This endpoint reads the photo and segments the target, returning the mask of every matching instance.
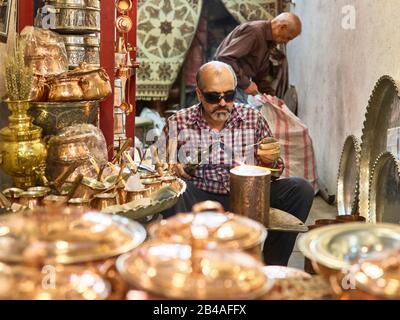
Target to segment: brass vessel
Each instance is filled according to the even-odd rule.
[[[26,114],[30,106],[28,101],[6,101],[11,114],[9,118],[9,126],[0,130],[0,164],[3,170],[13,178],[16,187],[24,189],[35,186],[36,180],[44,174],[47,152],[45,144],[41,141],[42,129],[32,124],[32,119]]]

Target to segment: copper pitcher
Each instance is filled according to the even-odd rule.
[[[117,205],[117,194],[115,193],[102,193],[95,195],[93,200],[91,202],[91,207],[96,210],[101,211],[108,207],[112,206]]]

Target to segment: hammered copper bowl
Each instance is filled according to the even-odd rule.
[[[354,223],[343,223],[314,229],[301,236],[298,242],[299,249],[306,257],[310,259],[315,270],[322,275],[328,280],[332,277],[339,277],[341,282],[347,270],[360,261],[374,258],[383,254],[387,251],[400,249],[400,226],[393,224],[376,224]]]
[[[97,117],[99,110],[99,101],[78,101],[74,102],[67,101],[63,102],[31,102],[31,106],[28,112],[32,118],[34,124],[40,126],[43,130],[43,136],[56,135],[63,129],[70,126],[87,123],[94,124],[97,122]]]

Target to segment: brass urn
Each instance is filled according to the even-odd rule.
[[[6,101],[11,114],[8,126],[0,130],[0,165],[3,170],[13,178],[16,187],[26,189],[36,185],[36,180],[44,174],[47,152],[45,145],[41,139],[42,133],[42,129],[32,124],[32,120],[27,113],[30,106],[29,101]]]

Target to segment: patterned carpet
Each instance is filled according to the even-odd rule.
[[[137,28],[138,42],[138,61],[140,64],[137,75],[137,99],[144,100],[167,100],[170,88],[176,79],[185,57],[187,51],[190,46],[197,28],[203,2],[202,0],[138,0],[138,24]]]

